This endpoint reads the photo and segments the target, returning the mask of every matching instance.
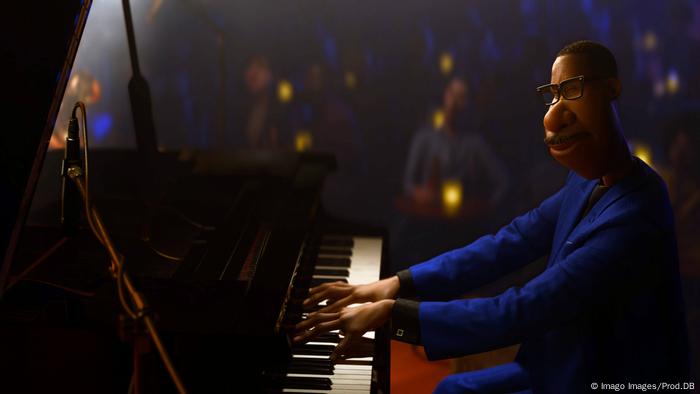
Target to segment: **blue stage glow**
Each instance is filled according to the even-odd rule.
[[[532,16],[536,13],[537,9],[537,4],[536,0],[521,0],[520,3],[520,7],[523,14],[527,16]],[[582,0],[585,1],[587,0]]]
[[[423,36],[425,47],[425,52],[423,60],[423,63],[426,64],[433,61],[435,50],[435,36],[432,30],[429,26],[424,26],[422,30],[423,32]]]
[[[310,104],[304,104],[301,109],[302,117],[302,123],[303,121],[305,125],[306,124],[310,123],[312,116],[313,110]]]
[[[338,65],[338,55],[337,46],[334,38],[328,35],[324,36],[323,46],[325,55],[327,63],[336,69]]]
[[[369,48],[365,48],[364,52],[364,56],[366,67],[370,69],[374,66],[374,56],[372,52]]]
[[[501,59],[502,55],[501,50],[497,44],[494,35],[492,31],[488,31],[485,36],[482,42],[481,49],[481,56],[488,61],[493,63],[497,62]]]
[[[103,112],[97,114],[92,117],[91,128],[92,132],[92,136],[96,142],[102,142],[109,133],[112,127],[113,123],[113,119],[111,114],[107,112]]]
[[[603,43],[607,44],[611,44],[610,30],[611,32],[611,17],[610,13],[608,9],[603,9],[598,12],[595,12],[592,19],[592,23],[598,35],[599,40]]]
[[[581,0],[581,7],[584,12],[588,15],[592,15],[591,14],[593,10],[593,0]]]
[[[484,27],[483,24],[481,16],[479,12],[476,8],[477,7],[469,7],[467,10],[467,14],[469,21],[470,24],[475,28],[480,29]]]

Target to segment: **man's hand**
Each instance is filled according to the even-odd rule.
[[[351,304],[371,302],[376,302],[382,300],[395,298],[398,293],[400,285],[397,275],[393,277],[363,285],[352,285],[342,282],[325,283],[309,290],[309,297],[303,302],[305,307],[316,305],[324,300],[328,300],[327,305],[318,311],[319,313],[336,312]]]
[[[345,308],[338,312],[325,313],[320,311],[309,315],[307,319],[296,325],[293,341],[297,343],[304,343],[321,334],[334,330],[339,330],[344,336],[331,355],[333,361],[344,355],[353,343],[361,340],[362,336],[368,331],[373,330],[385,323],[390,317],[395,300],[385,300],[350,308]]]

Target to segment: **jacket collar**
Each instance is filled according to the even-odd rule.
[[[603,212],[608,207],[616,201],[633,191],[639,188],[646,179],[651,169],[642,161],[636,157],[632,157],[636,164],[630,174],[620,181],[612,186],[591,209],[589,213],[585,216],[589,217],[591,222]]]
[[[577,184],[571,185],[572,190],[566,198],[561,207],[560,216],[561,225],[559,233],[560,237],[556,239],[554,244],[557,249],[555,255],[558,254],[565,240],[569,239],[571,233],[578,229],[585,228],[604,212],[604,210],[616,201],[638,188],[644,181],[647,178],[650,168],[639,159],[634,156],[635,165],[631,173],[621,180],[612,186],[603,195],[593,206],[583,218],[580,217],[587,204],[589,198],[593,190],[598,183],[598,180],[586,180],[576,175],[573,176],[580,180]]]

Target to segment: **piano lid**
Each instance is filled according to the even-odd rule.
[[[13,1],[3,5],[3,57],[10,65],[5,78],[9,83],[6,100],[2,103],[12,120],[5,121],[16,126],[4,129],[0,136],[0,163],[4,176],[0,178],[0,257],[0,297],[2,297],[14,252],[27,215],[66,86],[92,1],[88,0],[63,0],[36,3],[32,1]]]

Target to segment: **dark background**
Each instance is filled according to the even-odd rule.
[[[667,143],[673,131],[668,126],[677,118],[697,111],[699,86],[697,49],[700,45],[700,3],[693,1],[654,2],[641,7],[635,1],[444,1],[434,4],[419,1],[387,2],[333,1],[272,2],[262,6],[254,2],[228,1],[163,0],[132,2],[142,69],[151,86],[159,145],[165,149],[225,149],[247,148],[240,138],[246,95],[243,79],[245,65],[252,56],[266,57],[274,79],[272,90],[280,80],[291,81],[295,93],[291,103],[281,104],[286,138],[279,147],[293,149],[293,135],[312,116],[302,103],[309,68],[318,64],[323,70],[327,100],[337,102],[362,154],[358,158],[363,187],[357,193],[367,197],[351,215],[383,224],[391,223],[392,199],[401,192],[400,184],[410,139],[440,105],[443,87],[452,75],[463,76],[468,82],[468,109],[464,128],[482,135],[509,168],[512,200],[506,203],[518,212],[538,202],[538,197],[523,203],[523,192],[533,188],[535,164],[551,162],[541,141],[544,107],[538,102],[533,88],[549,81],[549,72],[554,55],[565,44],[576,39],[595,39],[610,47],[617,56],[624,90],[618,106],[628,140],[649,146],[652,163],[661,169],[667,162]],[[89,106],[92,141],[95,147],[134,147],[134,139],[127,92],[130,69],[120,1],[104,1],[93,6],[73,70],[93,76],[101,86],[101,99]],[[440,71],[440,56],[447,53],[454,61],[453,71],[445,74]],[[534,182],[560,184],[562,171],[548,176],[540,176]],[[351,90],[344,82],[347,71],[355,74],[356,84]]]

